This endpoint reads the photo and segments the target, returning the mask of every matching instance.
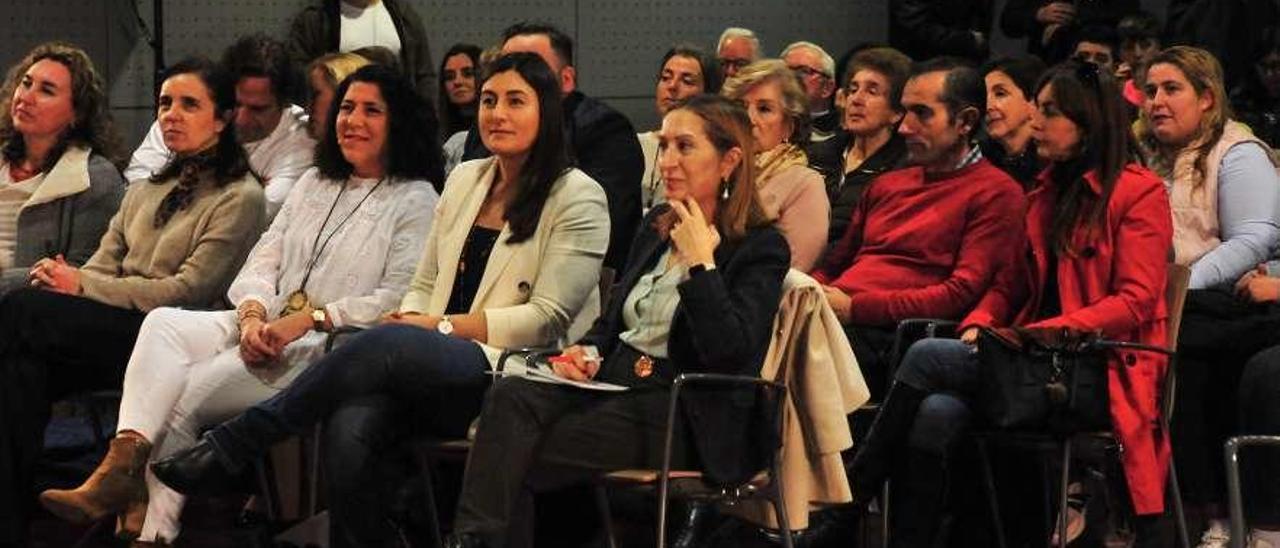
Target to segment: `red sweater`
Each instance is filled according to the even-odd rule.
[[[820,283],[837,287],[851,296],[852,324],[890,327],[902,319],[922,317],[959,320],[973,307],[992,284],[998,267],[1015,259],[1022,236],[1025,201],[1020,185],[985,159],[950,173],[927,175],[919,166],[881,174],[868,188],[853,213],[850,226],[813,275]]]

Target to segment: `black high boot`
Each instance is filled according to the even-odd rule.
[[[903,465],[896,470],[901,473],[901,480],[893,483],[890,542],[891,548],[929,548],[943,545],[952,516],[944,514],[949,496],[946,457],[921,451],[907,450],[906,454],[899,457]]]
[[[902,450],[921,403],[929,393],[901,382],[895,382],[892,387],[854,458],[851,468],[851,483],[855,504],[863,505],[876,497],[888,476],[892,462],[901,456]]]

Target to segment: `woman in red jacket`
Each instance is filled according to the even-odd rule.
[[[1035,91],[1038,110],[1033,122],[1039,154],[1051,164],[1028,197],[1025,263],[1003,270],[996,284],[965,320],[961,340],[928,339],[911,346],[897,372],[896,382],[854,462],[855,496],[868,499],[889,475],[895,477],[895,523],[891,524],[895,546],[931,545],[946,496],[948,450],[968,427],[979,381],[976,341],[978,326],[1067,327],[1083,331],[1100,331],[1107,338],[1165,346],[1166,316],[1164,296],[1172,230],[1166,189],[1154,174],[1129,162],[1123,108],[1111,77],[1090,64],[1067,63],[1043,76]],[[1163,510],[1163,481],[1168,465],[1169,441],[1156,430],[1158,385],[1167,364],[1163,357],[1148,353],[1118,352],[1110,358],[1109,378],[1112,425],[1125,449],[1121,456],[1133,506],[1139,516],[1159,515]]]

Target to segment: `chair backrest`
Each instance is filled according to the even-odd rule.
[[[1183,310],[1189,285],[1190,275],[1189,267],[1173,263],[1168,263],[1167,268],[1166,302],[1167,314],[1167,327],[1168,331],[1167,340],[1168,348],[1172,351],[1176,351]]]

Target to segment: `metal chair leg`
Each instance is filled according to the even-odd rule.
[[[771,501],[774,507],[777,520],[782,541],[783,548],[793,548],[793,539],[786,508],[783,481],[780,467],[778,464],[781,459],[778,459],[774,464],[771,474]]]
[[[891,481],[887,479],[882,489],[880,500],[882,527],[882,548],[889,548],[890,544],[891,531],[890,510],[891,486]]]
[[[610,505],[608,498],[607,487],[602,484],[595,485],[595,495],[598,511],[600,513],[608,548],[617,548],[616,540]]]
[[[1178,545],[1182,548],[1190,548],[1190,540],[1182,497],[1174,458],[1171,451],[1170,455],[1168,476],[1170,489],[1173,501],[1175,524],[1178,537]],[[1167,424],[1163,427],[1165,432],[1169,432]]]
[[[1056,529],[1057,529],[1059,542],[1064,546],[1067,544],[1068,504],[1068,495],[1070,467],[1070,461],[1072,453],[1072,439],[1069,437],[1063,441],[1062,458],[1062,467],[1061,478],[1059,486],[1059,505],[1057,523]],[[1050,539],[1050,547],[1054,547],[1051,534]]]
[[[1001,513],[999,508],[998,495],[996,488],[989,455],[985,441],[979,438],[976,443],[984,481],[984,488],[995,534],[998,548],[1006,548],[1007,544],[1004,532]]]

